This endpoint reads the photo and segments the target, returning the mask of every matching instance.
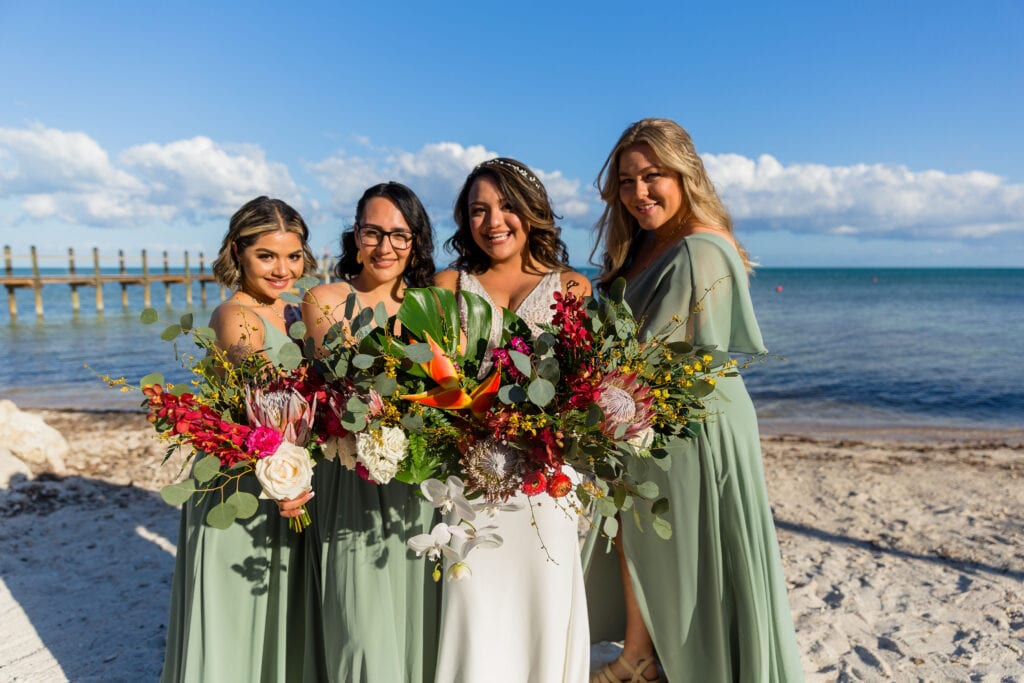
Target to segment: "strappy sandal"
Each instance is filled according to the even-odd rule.
[[[632,666],[621,655],[616,661],[627,671],[630,678],[626,679],[619,678],[611,669],[611,662],[590,675],[589,683],[664,683],[664,679],[658,673],[654,679],[644,678],[643,671],[656,660],[652,657],[641,658]]]

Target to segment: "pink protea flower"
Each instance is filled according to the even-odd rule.
[[[621,438],[629,440],[651,425],[654,417],[653,400],[648,386],[639,380],[636,373],[623,373],[617,370],[605,376],[600,386],[600,395],[596,402],[604,413],[605,418],[601,426],[604,433],[612,436],[621,425],[628,425]]]
[[[270,391],[264,391],[259,388],[252,390],[246,388],[246,410],[250,427],[269,427],[278,431],[284,440],[304,447],[309,440],[316,411],[316,397],[309,401],[293,388]]]
[[[245,440],[244,445],[247,452],[259,458],[264,458],[274,454],[283,441],[282,435],[275,429],[261,426],[249,432]]]

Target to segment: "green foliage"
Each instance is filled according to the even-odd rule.
[[[189,499],[196,490],[195,481],[191,478],[178,483],[165,486],[161,489],[160,494],[164,501],[171,505],[175,506],[180,505]]]

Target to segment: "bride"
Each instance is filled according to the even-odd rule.
[[[484,681],[518,683],[580,682],[588,679],[590,642],[580,555],[577,512],[543,493],[529,497],[519,492],[485,521],[503,540],[503,546],[473,553],[470,578],[445,583],[442,601],[441,630],[436,680],[440,683]],[[445,245],[457,253],[454,268],[437,274],[436,285],[454,291],[464,290],[485,297],[494,310],[491,341],[496,343],[501,321],[500,308],[510,308],[535,329],[538,323],[551,322],[554,291],[565,291],[573,282],[576,294],[590,294],[588,279],[570,269],[547,192],[534,173],[514,159],[498,158],[480,164],[468,176],[453,209],[458,231]],[[575,480],[575,472],[566,466],[565,473]]]

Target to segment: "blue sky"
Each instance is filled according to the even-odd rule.
[[[605,156],[625,126],[645,116],[670,116],[690,131],[747,247],[764,266],[1024,266],[1024,3],[909,2],[679,3],[310,3],[246,5],[240,3],[0,2],[0,234],[21,255],[33,243],[50,256],[88,247],[215,252],[232,211],[257,193],[278,196],[298,207],[310,223],[317,252],[333,248],[363,188],[385,179],[400,180],[419,192],[444,239],[451,231],[451,202],[471,166],[497,154],[516,157],[537,170],[556,202],[573,263],[586,264],[600,204],[592,185]]]

